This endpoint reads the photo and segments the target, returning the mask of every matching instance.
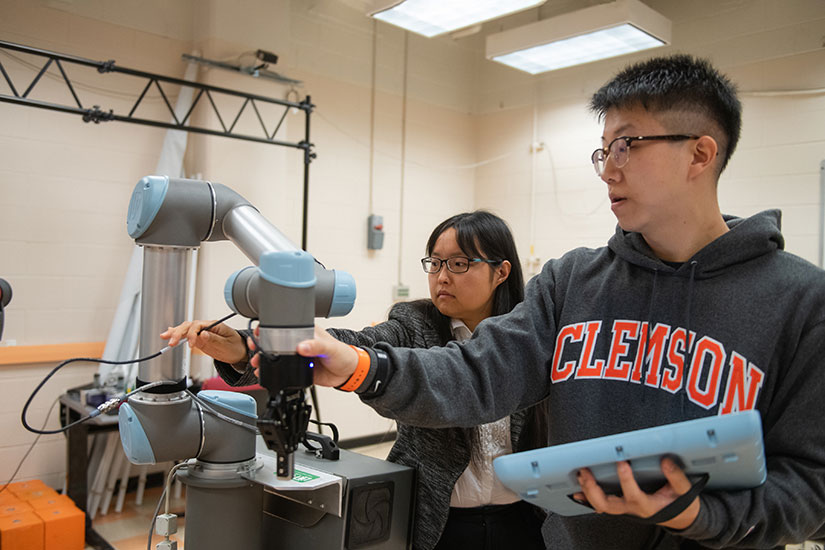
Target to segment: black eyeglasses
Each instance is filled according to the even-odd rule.
[[[614,165],[618,168],[622,168],[628,163],[630,147],[631,143],[635,141],[650,141],[659,140],[678,141],[698,139],[701,136],[680,134],[672,135],[634,136],[636,137],[621,136],[614,139],[609,143],[607,147],[596,149],[591,156],[591,161],[598,176],[601,177],[604,171],[606,162],[608,157],[612,158]]]
[[[443,265],[446,265],[448,270],[453,273],[462,273],[467,272],[472,264],[481,262],[493,265],[501,264],[503,260],[493,260],[478,258],[470,258],[461,256],[458,256],[445,259],[433,257],[426,257],[421,259],[421,263],[423,268],[426,273],[431,274],[439,273]]]

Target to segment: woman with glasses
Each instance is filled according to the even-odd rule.
[[[500,455],[546,446],[547,421],[540,405],[491,423],[471,428],[435,429],[398,424],[398,436],[387,460],[415,468],[417,472],[417,488],[412,545],[416,550],[447,549],[509,548],[532,549],[544,548],[540,530],[544,513],[505,488],[493,474],[492,460]],[[421,264],[428,276],[430,299],[397,303],[391,308],[387,321],[360,331],[327,329],[336,338],[351,345],[370,346],[381,341],[399,347],[429,348],[469,339],[477,326],[486,318],[507,313],[524,299],[524,284],[521,267],[512,234],[504,219],[485,211],[457,214],[439,224],[429,237]],[[221,324],[198,335],[200,329],[209,325],[209,321],[195,321],[174,327],[161,335],[173,345],[184,338],[194,347],[215,358],[218,374],[233,386],[257,383],[257,376],[248,363],[248,352],[242,333]]]

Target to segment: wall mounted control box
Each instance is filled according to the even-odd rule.
[[[384,233],[383,228],[383,217],[381,216],[372,214],[368,218],[367,226],[368,230],[367,237],[367,247],[371,250],[378,250],[383,248]]]

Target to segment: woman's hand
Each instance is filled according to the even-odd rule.
[[[316,326],[314,339],[300,342],[297,347],[298,354],[305,357],[316,358],[314,369],[314,384],[321,386],[328,386],[333,387],[338,386],[346,382],[354,372],[358,362],[358,354],[352,347],[337,340],[325,330]],[[257,353],[249,363],[255,367],[255,375],[259,376],[260,357]],[[246,341],[250,350],[255,350],[255,346],[250,338]],[[257,327],[254,335],[259,334]]]
[[[192,321],[183,323],[175,327],[171,327],[159,335],[162,339],[169,340],[169,345],[174,346],[183,340],[187,340],[191,348],[200,350],[205,354],[219,361],[231,364],[245,361],[247,354],[242,338],[234,329],[222,323],[201,332],[201,329],[210,325],[213,321]]]

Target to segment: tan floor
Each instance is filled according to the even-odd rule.
[[[117,550],[145,550],[147,546],[148,535],[154,511],[162,492],[161,486],[146,489],[142,505],[135,505],[135,492],[127,493],[122,512],[118,513],[111,511],[104,516],[99,516],[94,519],[93,526],[97,533]],[[183,534],[185,530],[185,520],[182,516],[185,509],[185,498],[176,499],[170,498],[170,512],[178,515],[178,534],[170,538],[178,541],[178,548],[182,548]],[[152,548],[164,538],[158,535],[153,535]]]
[[[140,506],[135,504],[135,492],[127,493],[122,512],[118,513],[111,511],[104,516],[99,516],[94,519],[93,526],[97,533],[117,550],[146,550],[149,531],[154,511],[162,492],[162,487],[156,487],[145,490],[143,502]],[[182,516],[185,510],[185,498],[178,499],[170,498],[170,512],[178,514],[178,533],[170,538],[178,541],[178,548],[183,550],[185,535],[185,520]],[[393,443],[389,442],[352,450],[368,456],[385,459]],[[156,544],[164,538],[158,535],[153,535],[151,549],[154,550]],[[87,546],[87,550],[93,549]]]

